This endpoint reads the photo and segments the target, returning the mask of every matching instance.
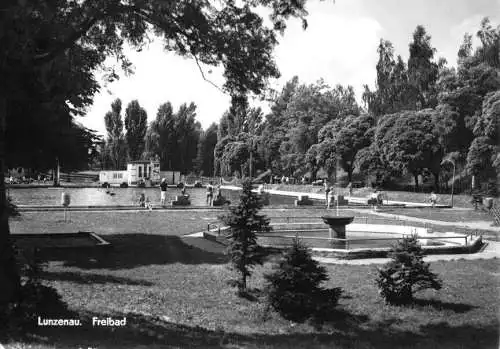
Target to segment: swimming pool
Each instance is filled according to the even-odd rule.
[[[69,194],[71,198],[71,206],[90,206],[135,205],[141,193],[143,193],[149,198],[153,205],[160,205],[160,188],[138,188],[134,187],[124,188],[113,188],[109,189],[101,188],[50,188],[9,188],[8,195],[13,199],[13,203],[20,206],[27,205],[31,206],[34,205],[44,206],[61,205],[61,194],[64,192]],[[206,201],[206,190],[203,188],[188,188],[186,193],[190,195],[191,206],[207,206]],[[271,195],[269,206],[294,206],[295,197],[275,195]],[[239,201],[240,191],[236,190],[223,189],[221,194],[234,204]],[[176,195],[181,195],[180,189],[176,188],[168,188],[167,193],[167,206],[174,200]],[[320,201],[312,201],[316,205],[325,205]]]

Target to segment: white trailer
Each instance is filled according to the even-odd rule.
[[[128,183],[129,179],[129,175],[128,171],[100,171],[99,176],[99,182],[101,185],[105,183],[107,183],[111,185],[119,185],[123,183]]]

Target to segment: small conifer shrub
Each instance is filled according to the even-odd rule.
[[[387,303],[399,305],[412,303],[414,293],[424,289],[431,289],[439,290],[442,286],[442,282],[435,273],[430,272],[430,264],[423,261],[423,251],[415,235],[401,239],[394,247],[390,254],[391,260],[379,269],[379,274],[376,281],[381,295]]]
[[[321,283],[329,279],[325,268],[312,258],[310,250],[296,237],[293,241],[292,245],[286,252],[281,260],[274,268],[274,272],[265,276],[267,283],[266,289],[268,304],[286,319],[296,322],[303,322],[309,319],[315,322],[322,322],[328,318],[333,312],[342,292],[340,288],[326,289],[321,287]]]
[[[234,207],[229,207],[229,213],[218,218],[230,227],[227,237],[229,241],[228,252],[233,268],[239,273],[240,277],[233,285],[237,286],[240,293],[246,292],[247,284],[247,278],[251,276],[251,269],[258,264],[262,264],[263,258],[262,248],[257,243],[257,237],[256,232],[270,232],[269,219],[264,215],[257,214],[263,207],[261,199],[256,193],[252,192],[252,182],[248,180],[243,182],[243,188],[238,205]]]

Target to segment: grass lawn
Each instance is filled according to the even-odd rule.
[[[72,213],[72,223],[55,222],[55,213],[27,213],[12,225],[15,232],[44,231],[64,231],[82,226],[100,233],[115,246],[106,260],[93,261],[74,253],[52,260],[42,276],[44,282],[55,287],[68,305],[72,317],[82,320],[84,326],[76,328],[39,328],[33,333],[10,339],[7,348],[219,348],[455,348],[499,348],[499,296],[500,277],[498,260],[435,262],[431,267],[445,281],[442,291],[426,291],[417,295],[417,304],[411,307],[387,306],[380,298],[375,284],[376,266],[327,265],[330,280],[326,286],[343,288],[346,292],[340,302],[338,313],[332,315],[331,322],[319,329],[307,324],[294,324],[284,320],[273,312],[267,312],[263,301],[238,298],[226,282],[232,275],[221,245],[202,239],[182,237],[178,235],[204,229],[207,221],[216,217],[219,212],[172,211],[158,212]],[[123,328],[91,327],[93,317],[127,317],[127,325]],[[249,287],[263,289],[263,275],[271,270],[273,264],[269,261],[256,269]],[[267,210],[269,216],[290,215],[291,211]],[[305,215],[322,214],[316,210],[293,210]]]

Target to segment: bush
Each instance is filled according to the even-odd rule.
[[[430,271],[430,264],[423,261],[423,253],[416,236],[401,239],[393,248],[390,254],[392,260],[379,269],[379,275],[377,279],[377,283],[381,296],[385,299],[386,303],[399,305],[404,304],[408,304],[413,302],[413,294],[421,290],[431,288],[437,290],[441,289],[442,285],[442,281],[438,279],[437,275]]]
[[[313,259],[308,248],[302,244],[298,238],[295,238],[291,247],[284,255],[282,259],[275,268],[274,273],[264,276],[268,283],[266,287],[267,299],[270,306],[286,319],[297,322],[303,322],[309,319],[319,323],[325,321],[333,312],[342,292],[340,288],[325,289],[320,286],[321,283],[328,280],[326,269]]]

